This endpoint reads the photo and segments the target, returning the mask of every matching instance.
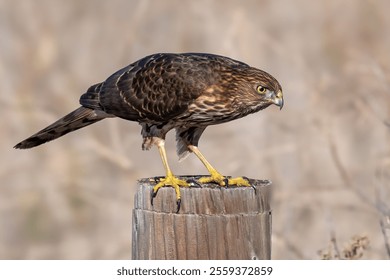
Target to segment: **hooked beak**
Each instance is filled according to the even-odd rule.
[[[278,91],[274,96],[273,101],[275,105],[279,106],[280,110],[282,109],[284,104],[283,95],[282,91]]]

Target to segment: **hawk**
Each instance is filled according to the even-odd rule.
[[[164,145],[166,133],[175,128],[176,133],[177,151],[179,158],[183,158],[190,152],[194,153],[208,170],[210,176],[199,178],[198,183],[216,183],[222,186],[234,185],[241,186],[251,186],[246,177],[226,178],[209,163],[198,148],[198,141],[207,126],[224,123],[264,109],[273,104],[283,108],[283,97],[281,85],[274,77],[264,71],[257,69],[237,60],[218,55],[198,53],[158,53],[143,58],[114,73],[103,82],[93,85],[80,98],[80,107],[42,130],[16,145],[16,149],[29,149],[106,118],[115,117],[137,122],[142,126],[142,150],[148,150],[153,146],[157,146],[167,175],[157,182],[153,189],[153,198],[161,187],[170,186],[176,190],[177,208],[179,212],[181,202],[180,187],[188,187],[190,183],[174,176],[169,166]]]

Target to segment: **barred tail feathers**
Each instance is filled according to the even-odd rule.
[[[95,110],[81,106],[77,109],[63,117],[47,127],[21,142],[14,146],[14,148],[19,149],[28,149],[40,145],[58,138],[68,133],[89,125],[96,122],[108,117],[107,114],[99,110]]]

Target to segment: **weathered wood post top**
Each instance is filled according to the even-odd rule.
[[[132,254],[132,259],[271,259],[271,211],[270,207],[271,181],[248,179],[254,187],[220,187],[214,184],[203,184],[202,187],[181,188],[182,201],[180,212],[176,214],[176,202],[175,193],[172,188],[161,188],[151,204],[151,193],[156,180],[152,179],[142,179],[138,181],[138,190],[135,196],[135,202],[133,211]],[[181,179],[190,180],[198,178],[198,176],[182,176]]]

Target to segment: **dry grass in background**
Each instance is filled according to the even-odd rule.
[[[203,152],[220,171],[227,175],[269,179],[274,182],[272,255],[274,259],[362,258],[369,259],[390,259],[390,57],[390,32],[389,1],[345,0],[299,1],[206,1],[173,0],[161,1],[92,1],[60,0],[12,1],[0,0],[0,105],[1,109],[0,136],[0,259],[129,259],[131,252],[131,213],[136,179],[164,174],[157,150],[141,152],[140,128],[137,124],[118,119],[104,121],[32,150],[24,151],[12,150],[13,145],[61,117],[78,106],[78,98],[90,85],[101,81],[116,70],[146,55],[157,52],[210,52],[229,56],[270,72],[279,80],[284,89],[285,106],[281,112],[275,106],[262,112],[227,124],[208,128],[200,143]],[[169,133],[167,148],[172,167],[176,174],[205,174],[204,166],[192,156],[179,165],[176,157],[173,136]]]

